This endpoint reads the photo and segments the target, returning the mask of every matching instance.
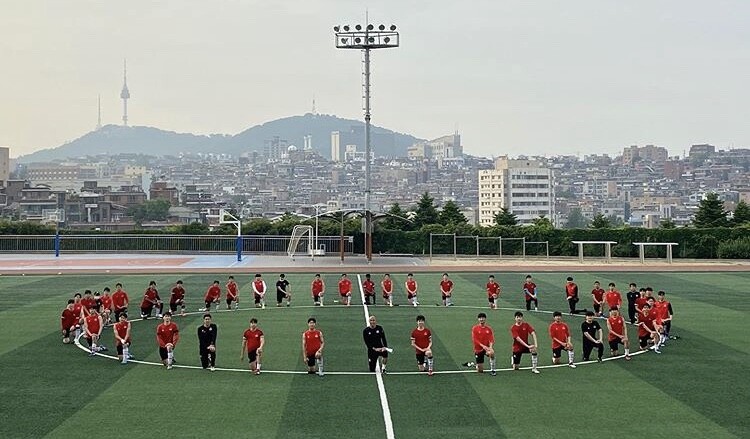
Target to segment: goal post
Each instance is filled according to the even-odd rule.
[[[291,235],[287,252],[290,258],[294,261],[294,256],[297,251],[298,246],[301,240],[307,235],[307,249],[306,253],[314,259],[314,252],[313,231],[313,227],[309,225],[295,225]]]

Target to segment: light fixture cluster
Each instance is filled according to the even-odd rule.
[[[387,26],[383,24],[376,26],[372,24],[363,25],[357,24],[353,25],[337,25],[333,27],[336,37],[336,46],[339,48],[352,48],[356,49],[377,48],[398,47],[399,43],[399,36],[396,25]]]

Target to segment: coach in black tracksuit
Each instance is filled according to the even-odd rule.
[[[370,372],[375,372],[377,363],[379,357],[382,357],[381,364],[381,369],[384,374],[385,372],[388,355],[386,337],[383,328],[377,324],[375,316],[369,316],[369,325],[363,329],[363,338],[367,347],[368,359],[368,363]]]
[[[197,333],[199,341],[199,352],[203,369],[207,369],[209,366],[213,369],[215,367],[216,353],[215,351],[217,335],[217,326],[211,322],[212,317],[208,313],[203,316],[203,324],[198,327]]]
[[[601,362],[602,360],[604,347],[603,338],[603,332],[601,326],[594,318],[594,313],[589,310],[586,314],[586,320],[581,324],[581,328],[583,337],[583,361],[589,361],[591,353],[595,349],[597,349],[597,361]]]
[[[639,291],[636,290],[637,285],[634,283],[629,283],[629,291],[625,294],[628,302],[628,316],[631,324],[636,324],[636,300],[640,295]]]

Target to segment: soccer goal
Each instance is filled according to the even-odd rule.
[[[313,233],[314,235],[313,227],[309,225],[296,225],[293,229],[287,252],[290,258],[294,260],[295,254],[299,252],[299,246],[301,241],[305,238],[307,239],[306,245],[307,249],[305,253],[314,259],[314,240]],[[304,252],[304,240],[302,243]]]

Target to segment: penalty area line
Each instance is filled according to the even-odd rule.
[[[391,415],[388,401],[383,379],[383,375],[381,371],[379,361],[376,365],[376,372],[375,372],[379,395],[385,424],[386,436],[389,439],[395,439],[395,437]],[[369,320],[370,316],[367,304],[365,302],[364,292],[362,286],[361,276],[357,273],[358,286],[364,312],[365,320],[365,324],[369,326]]]

